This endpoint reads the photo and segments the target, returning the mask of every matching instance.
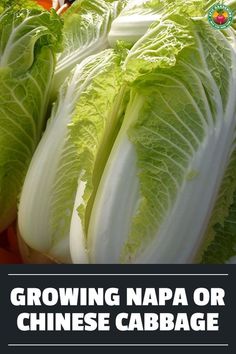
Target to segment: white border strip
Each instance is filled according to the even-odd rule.
[[[138,343],[127,344],[121,343],[113,343],[109,344],[93,343],[88,344],[88,343],[82,344],[84,343],[77,343],[63,344],[57,343],[51,344],[41,343],[23,344],[15,343],[13,344],[11,343],[7,345],[10,347],[59,347],[57,346],[66,347],[78,347],[82,346],[91,347],[103,347],[107,346],[114,347],[112,346],[127,347],[152,347],[150,346],[157,347],[229,347],[229,344],[225,343],[202,344],[195,343],[175,344],[167,344],[165,343],[161,344],[153,343],[155,344],[147,343],[148,344]]]
[[[34,273],[30,274],[18,273],[9,273],[8,276],[228,276],[229,274],[202,274],[197,274],[189,273],[183,274],[177,273],[169,274],[147,273],[149,274],[139,273],[141,274],[134,273],[130,274],[124,273],[105,273],[107,274],[101,273],[93,273],[95,274],[89,273],[80,273],[76,274],[74,273],[70,274],[62,273],[64,274],[55,273],[57,274],[50,273],[52,274],[46,273]]]

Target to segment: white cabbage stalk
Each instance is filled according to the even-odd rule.
[[[137,40],[145,34],[149,27],[152,23],[160,20],[162,16],[163,5],[155,6],[155,8],[146,8],[145,6],[150,0],[130,0],[126,6],[121,12],[119,16],[112,22],[111,28],[108,35],[108,40],[111,46],[114,47],[118,41],[124,41],[130,44],[134,44]]]
[[[64,84],[60,90],[58,99],[54,107],[45,132],[31,162],[25,181],[21,195],[19,207],[18,221],[20,234],[24,241],[32,248],[50,256],[62,262],[70,262],[69,241],[69,230],[67,226],[70,222],[79,175],[76,169],[75,149],[69,140],[68,126],[76,109],[76,105],[81,95],[86,89],[94,78],[112,64],[113,54],[112,50],[107,50],[101,54],[97,54],[86,59],[81,63],[77,65],[70,77]],[[69,180],[66,180],[67,186],[63,183],[63,178],[66,178],[69,173]]]
[[[117,41],[124,41],[133,44],[141,37],[142,37],[152,23],[157,21],[161,19],[161,13],[162,7],[161,5],[154,9],[150,8],[144,8],[144,5],[150,0],[130,0],[126,6],[120,14],[112,23],[108,38],[110,44],[113,48]]]

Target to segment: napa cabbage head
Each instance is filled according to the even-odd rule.
[[[106,103],[101,106],[98,111],[94,109],[99,103],[99,97],[91,93],[83,104],[79,106],[82,113],[88,112],[86,115],[89,119],[96,120],[96,116],[110,115],[109,121],[114,122],[114,118],[118,123],[117,129],[113,130],[103,138],[102,144],[99,148],[99,153],[95,156],[91,145],[89,149],[81,140],[84,124],[87,132],[91,137],[94,135],[93,126],[85,123],[87,122],[75,119],[71,125],[71,133],[74,143],[78,148],[78,156],[84,156],[81,160],[85,170],[85,174],[81,178],[77,191],[77,196],[74,206],[74,211],[72,216],[70,237],[71,245],[71,255],[74,262],[81,262],[81,243],[87,249],[89,254],[89,247],[87,244],[87,234],[90,221],[91,212],[103,171],[117,135],[122,124],[127,104],[129,100],[131,83],[138,77],[142,77],[144,68],[147,71],[151,71],[158,66],[166,66],[168,61],[172,61],[173,53],[176,53],[191,42],[191,36],[188,36],[182,27],[167,21],[162,26],[158,26],[146,34],[146,47],[143,40],[128,53],[122,46],[118,48],[123,55],[123,61],[121,62],[122,76],[121,84],[119,90],[119,94],[113,104],[113,109],[108,112],[105,108],[110,106],[109,94],[107,97],[105,86],[102,85],[104,93],[100,92],[100,95]],[[163,38],[163,33],[170,33],[171,28],[170,42],[174,39],[176,46],[173,52],[173,46],[169,46],[168,55],[165,50],[161,50],[161,42],[167,38]],[[154,54],[149,56],[144,54],[148,50]],[[112,75],[109,79],[108,75],[107,80],[114,82]],[[163,53],[167,54],[168,58],[163,58]],[[151,38],[158,38],[151,43]],[[90,151],[92,157],[88,158]],[[80,187],[84,184],[84,188]]]
[[[116,122],[109,113],[113,108],[113,103],[119,91],[120,83],[120,55],[109,49],[98,54],[90,56],[77,65],[61,88],[50,119],[45,132],[32,160],[25,180],[20,200],[18,220],[19,229],[22,239],[32,248],[60,262],[71,262],[69,243],[70,226],[74,205],[81,205],[82,196],[86,188],[87,199],[91,193],[92,185],[92,179],[99,178],[99,167],[102,171],[103,156],[107,154],[105,141],[109,135],[109,130],[113,131],[116,126]],[[87,252],[82,238],[78,238],[76,249],[80,252],[81,262],[87,262]],[[76,124],[76,138],[72,137],[71,131],[73,124]],[[95,167],[96,156],[99,156],[99,164]],[[106,148],[101,153],[101,147]]]
[[[159,57],[151,71],[151,64],[146,72],[141,67],[141,61],[137,59],[137,70],[144,73],[132,83],[129,102],[121,128],[114,143],[98,188],[93,206],[88,229],[88,246],[91,263],[184,263],[193,262],[203,241],[226,169],[229,163],[235,140],[236,122],[236,70],[235,31],[231,28],[224,32],[214,30],[205,19],[189,19],[188,26],[186,17],[182,22],[182,30],[188,38],[192,38],[188,44],[184,41],[181,49],[178,41],[171,38],[171,32],[166,31],[166,37],[160,42]],[[144,50],[138,51],[138,42],[134,53],[132,48],[129,55],[133,60],[130,68],[127,61],[127,68],[135,73],[135,57],[141,59],[154,54],[152,44],[157,39],[156,32],[152,42],[148,36],[146,51],[144,38],[140,39]],[[176,50],[176,42],[180,50]],[[172,45],[172,53],[168,50]]]
[[[25,9],[17,11],[11,8],[2,13],[0,17],[0,82],[1,86],[0,105],[0,188],[0,230],[4,229],[12,222],[16,215],[17,199],[22,186],[26,171],[34,151],[41,137],[45,124],[45,115],[47,108],[47,103],[56,61],[55,54],[60,49],[61,35],[61,22],[55,12],[51,13]]]
[[[192,262],[197,251],[201,246],[223,175],[228,162],[234,139],[235,123],[235,48],[235,35],[232,29],[225,33],[215,32],[205,20],[181,17],[181,8],[178,14],[152,24],[146,32],[131,49],[121,66],[124,72],[124,84],[129,92],[129,101],[125,108],[125,114],[109,155],[98,186],[86,202],[86,190],[77,189],[77,193],[79,197],[75,204],[71,224],[71,253],[73,262],[81,263],[81,238],[87,251],[90,262],[99,263],[139,263]],[[213,164],[216,174],[212,180],[212,184],[205,194],[202,207],[198,198],[203,196],[209,171]],[[188,241],[196,210],[196,204],[201,208],[192,235],[192,239]],[[217,152],[219,137],[222,132],[222,143],[218,161],[214,162],[214,157]],[[218,65],[222,45],[225,50],[224,63]],[[189,223],[185,224],[185,215],[189,215]],[[178,246],[174,250],[172,246],[176,239]],[[192,192],[196,199],[191,205]],[[210,55],[207,48],[211,48]]]
[[[70,250],[73,261],[77,263],[82,261],[81,254],[81,245],[86,248],[89,258],[89,247],[87,243],[87,238],[93,204],[97,194],[97,190],[111,151],[123,121],[125,112],[130,95],[130,88],[134,80],[143,75],[143,68],[147,71],[151,71],[159,65],[166,65],[163,55],[165,51],[160,52],[158,49],[163,39],[161,35],[163,32],[168,33],[171,27],[172,32],[171,39],[175,39],[176,44],[175,53],[179,51],[191,41],[183,30],[182,26],[172,25],[168,21],[162,26],[158,26],[152,32],[152,38],[159,38],[150,45],[150,40],[151,34],[148,32],[146,36],[146,47],[142,40],[138,45],[129,52],[121,46],[117,48],[122,56],[122,60],[120,64],[121,75],[120,86],[115,99],[111,106],[111,102],[110,96],[106,91],[110,92],[111,83],[114,82],[113,72],[107,75],[101,88],[99,97],[96,91],[89,94],[83,102],[79,104],[78,108],[81,113],[77,116],[81,119],[74,119],[70,127],[72,139],[77,147],[77,151],[78,155],[81,160],[81,168],[85,170],[78,184],[77,193],[71,222],[70,239]],[[96,140],[91,140],[95,132],[93,126],[89,121],[96,121],[99,117],[108,116],[108,121],[110,125],[98,144]],[[153,54],[149,56],[141,55],[151,46],[150,50]],[[83,143],[84,132],[91,137],[87,145],[87,138]],[[87,115],[88,123],[82,118]],[[171,53],[169,60],[171,61],[172,50],[170,48],[169,53]],[[94,152],[93,144],[96,147]],[[100,103],[102,97],[102,106]]]

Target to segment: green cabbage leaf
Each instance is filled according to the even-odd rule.
[[[109,47],[107,36],[112,22],[119,13],[121,9],[124,5],[125,1],[106,2],[105,0],[80,0],[73,3],[71,7],[66,11],[63,17],[64,23],[63,31],[64,45],[64,50],[58,55],[52,95],[55,96],[58,89],[75,65],[79,63],[89,56],[97,53]]]
[[[210,221],[204,240],[204,242],[198,254],[197,261],[201,261],[203,263],[218,263],[227,263],[230,259],[236,255],[236,177],[236,152],[234,151],[224,177],[217,199]]]

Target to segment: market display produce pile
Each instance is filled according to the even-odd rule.
[[[0,231],[5,232],[16,219],[22,257],[25,262],[42,262],[42,257],[53,262],[68,263],[225,263],[233,261],[236,251],[236,36],[234,23],[222,30],[214,28],[209,22],[207,14],[216,1],[186,0],[132,0],[128,1],[76,0],[62,16],[58,16],[54,10],[48,11],[29,1],[21,2],[13,1],[10,8],[5,1],[0,2],[0,79],[1,87],[0,112]],[[224,1],[232,11],[236,11],[236,1]],[[219,12],[222,24],[224,14]]]

